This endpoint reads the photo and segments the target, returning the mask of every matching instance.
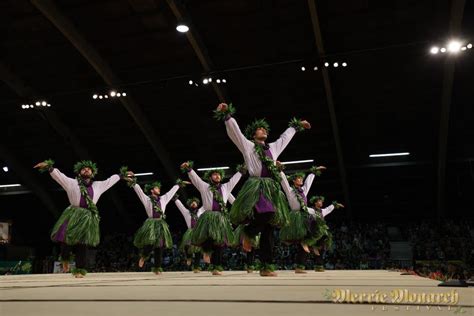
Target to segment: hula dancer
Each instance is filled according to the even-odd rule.
[[[311,225],[315,220],[308,210],[308,204],[307,196],[315,177],[320,175],[322,170],[327,169],[323,166],[313,167],[310,170],[311,173],[305,178],[305,174],[300,172],[293,174],[287,178],[283,171],[280,173],[282,180],[281,184],[286,195],[291,210],[290,215],[290,222],[288,226],[283,227],[280,231],[280,239],[284,242],[288,244],[294,243],[298,245],[296,257],[296,264],[295,273],[306,273],[305,266],[307,255],[310,251],[308,247],[316,241],[312,240]]]
[[[264,120],[257,120],[247,127],[245,136],[241,131],[236,121],[232,116],[235,112],[234,106],[221,103],[215,111],[215,118],[225,121],[227,134],[241,152],[250,176],[241,189],[231,209],[230,216],[233,225],[248,224],[243,230],[245,236],[243,242],[243,249],[248,252],[252,250],[252,241],[260,231],[260,257],[262,264],[260,276],[276,276],[272,263],[273,259],[274,227],[281,227],[288,224],[288,206],[285,196],[280,187],[281,177],[275,165],[275,161],[283,151],[297,132],[311,127],[308,122],[294,119],[290,122],[290,126],[275,142],[268,144],[266,142],[269,131],[269,124]]]
[[[336,201],[332,202],[333,203],[324,209],[323,206],[325,198],[322,196],[313,196],[310,200],[310,204],[314,205],[314,209],[309,209],[309,211],[313,216],[315,220],[315,224],[312,230],[312,239],[315,240],[314,244],[312,246],[313,251],[316,257],[315,272],[324,272],[323,254],[332,247],[332,235],[328,227],[324,218],[335,209],[342,208],[345,206]]]
[[[168,204],[173,198],[180,187],[185,185],[185,182],[178,180],[178,184],[174,185],[166,194],[160,196],[161,190],[161,183],[157,181],[145,185],[145,193],[136,182],[133,172],[121,170],[126,173],[128,177],[129,186],[132,187],[142,203],[148,216],[148,218],[138,230],[135,235],[134,240],[134,244],[140,251],[139,267],[142,268],[153,251],[154,255],[154,266],[151,271],[159,276],[163,271],[161,265],[162,263],[163,249],[168,249],[172,247],[173,243],[171,234],[166,219],[165,211]]]
[[[198,255],[201,251],[201,247],[193,246],[191,243],[192,233],[197,223],[199,216],[204,212],[203,208],[199,208],[200,201],[196,196],[187,200],[187,204],[188,208],[184,206],[182,202],[178,199],[174,200],[176,205],[180,211],[184,218],[188,229],[184,234],[179,249],[184,252],[186,257],[186,262],[189,267],[192,263],[192,268],[194,273],[198,273],[201,271],[200,264],[200,256]]]
[[[99,213],[96,204],[102,194],[120,180],[120,175],[113,175],[105,181],[93,181],[98,171],[96,164],[91,161],[83,161],[77,162],[74,166],[74,172],[77,178],[69,178],[54,167],[54,160],[46,160],[35,165],[34,168],[38,168],[42,172],[48,171],[53,179],[66,191],[70,204],[63,212],[54,226],[51,235],[52,241],[60,244],[61,250],[61,259],[64,272],[69,272],[69,263],[73,249],[75,254],[76,268],[71,271],[76,278],[83,278],[86,274],[86,255],[88,246],[96,247],[100,241],[99,223],[100,219]]]
[[[237,171],[227,183],[221,184],[225,172],[221,169],[215,169],[206,171],[203,178],[208,182],[203,181],[192,168],[193,164],[190,160],[181,165],[181,169],[187,172],[191,181],[201,194],[204,212],[199,218],[192,234],[192,244],[202,248],[204,262],[212,264],[212,275],[221,275],[223,270],[222,265],[222,247],[234,245],[234,237],[232,228],[227,213],[226,203],[232,190],[241,178],[242,173]]]

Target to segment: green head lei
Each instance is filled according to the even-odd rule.
[[[193,197],[189,199],[188,199],[186,203],[189,207],[190,207],[193,202],[196,202],[198,206],[200,205],[200,201],[197,197]]]
[[[246,127],[245,131],[245,135],[248,139],[253,140],[254,138],[255,131],[259,128],[264,128],[267,132],[268,135],[270,133],[270,129],[269,125],[266,121],[265,119],[258,119],[256,120]]]
[[[289,181],[294,181],[296,178],[300,177],[304,179],[305,175],[305,174],[301,172],[296,172],[298,173],[295,173],[287,177]],[[294,183],[289,183],[292,184]]]
[[[75,174],[80,174],[80,172],[82,169],[87,167],[91,169],[92,173],[92,177],[95,177],[98,172],[98,169],[95,163],[89,160],[84,160],[76,163],[73,168]]]
[[[325,199],[324,196],[313,196],[312,198],[311,196],[310,203],[311,204],[315,204],[318,200],[322,200],[323,203]]]
[[[220,174],[221,178],[221,180],[224,179],[225,175],[225,173],[223,169],[211,169],[213,170],[208,170],[205,172],[203,177],[205,181],[210,182],[212,182],[211,178],[212,174],[216,173]]]
[[[146,194],[150,194],[150,191],[156,187],[161,188],[161,183],[158,181],[156,181],[145,185],[145,190]]]

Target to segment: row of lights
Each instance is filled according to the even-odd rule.
[[[37,101],[33,104],[23,104],[21,105],[22,109],[32,109],[36,107],[49,107],[52,105],[45,101]]]
[[[205,85],[209,84],[213,82],[213,78],[209,77],[210,78],[203,78],[201,82]],[[218,84],[223,84],[227,83],[227,80],[225,79],[221,79],[219,78],[214,81]],[[199,84],[197,81],[189,80],[188,84],[190,85],[199,86]]]
[[[339,66],[346,67],[348,66],[347,62],[341,62],[343,63],[335,62],[331,65],[335,68],[338,68]],[[303,66],[301,67],[301,71],[305,71],[310,68]],[[324,67],[330,67],[330,63],[329,62],[325,62],[324,65]],[[319,69],[318,66],[314,66],[313,69],[313,71],[317,71]]]
[[[446,53],[456,54],[460,52],[465,51],[472,48],[473,46],[470,42],[466,45],[465,45],[459,41],[455,40],[449,42],[446,46],[447,47],[441,47],[435,46],[431,47],[430,52],[431,54]]]
[[[109,94],[102,95],[96,94],[95,94],[91,97],[94,99],[108,99],[110,95],[111,98],[119,97],[123,97],[127,96],[126,92],[117,92],[113,90],[109,92]]]

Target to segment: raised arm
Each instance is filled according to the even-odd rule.
[[[105,192],[106,191],[114,185],[120,180],[120,176],[116,174],[114,175],[113,175],[107,179],[102,181],[94,181],[94,182],[96,186],[101,192]]]
[[[182,203],[178,198],[175,202],[176,205],[185,220],[187,227],[190,228],[191,226],[191,216],[189,211]]]
[[[292,191],[293,190],[290,185],[287,179],[286,175],[282,170],[280,173],[281,181],[281,185],[288,199],[289,198],[293,195]]]
[[[195,187],[200,191],[204,191],[208,189],[209,184],[202,180],[193,169],[189,169],[188,171],[188,175],[190,180]]]
[[[144,206],[148,214],[149,203],[150,204],[151,204],[150,197],[144,193],[140,186],[141,185],[135,184],[133,187],[133,188],[140,200]],[[151,216],[150,214],[147,215]],[[150,209],[151,211],[151,208]]]
[[[227,133],[229,137],[232,141],[238,148],[241,152],[243,152],[248,148],[254,145],[253,144],[253,143],[245,137],[241,131],[239,126],[237,122],[234,118],[231,117],[225,121],[226,129]]]
[[[162,208],[166,208],[165,207],[173,197],[175,195],[179,188],[179,185],[174,185],[166,194],[162,195],[160,200],[161,202]]]
[[[239,172],[236,172],[227,183],[223,184],[226,186],[229,193],[231,192],[241,178],[242,176],[243,175]]]
[[[77,180],[68,177],[62,173],[57,168],[53,168],[50,173],[51,177],[65,190],[67,190],[72,186],[77,186]]]
[[[323,218],[332,212],[335,208],[334,204],[329,206],[321,210]]]
[[[308,195],[309,192],[315,178],[315,174],[314,173],[310,173],[306,178],[304,183],[303,188],[302,188],[305,195]]]

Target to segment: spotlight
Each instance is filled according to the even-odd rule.
[[[219,79],[217,79],[216,82],[219,83],[222,81]]]
[[[473,45],[470,43],[467,45],[468,50],[469,49],[471,49]]]
[[[108,95],[104,95],[104,98],[108,98]]]
[[[126,96],[127,95],[124,91],[122,94],[122,96]]]
[[[462,48],[461,46],[461,51],[465,51],[467,49],[464,45]]]
[[[336,61],[333,65],[333,66],[337,68],[339,65]]]
[[[304,71],[306,70],[305,67],[301,67],[301,70]]]
[[[200,85],[197,83],[193,84],[197,87]]]
[[[93,99],[97,99],[98,97],[97,93],[96,95],[95,93],[93,96]]]
[[[46,106],[47,104],[47,102],[46,101],[42,101],[41,104],[42,106]]]
[[[4,166],[3,169],[4,172],[8,172],[9,170],[10,169],[6,166]]]
[[[441,53],[445,53],[446,52],[446,48],[442,47],[440,50]]]
[[[208,78],[208,81],[209,83],[212,82],[212,78]]]
[[[315,71],[319,70],[318,69],[318,67],[316,66],[312,69]]]
[[[439,52],[439,48],[435,46],[431,48],[430,53],[433,54],[437,54]]]
[[[180,25],[177,25],[176,29],[178,32],[185,33],[189,31],[189,27],[187,25],[183,24],[178,24]]]
[[[326,66],[324,67],[328,67],[329,65],[330,64],[326,62],[324,65]]]
[[[459,41],[453,40],[448,45],[448,49],[451,53],[455,53],[459,52],[461,47],[461,43]]]
[[[34,104],[37,106],[40,106],[41,103],[38,101]]]
[[[99,95],[99,99],[103,99],[103,96],[101,95]]]
[[[51,107],[51,104],[47,104],[47,107]]]
[[[226,83],[226,79],[222,79],[222,82],[225,83]]]
[[[32,109],[34,108],[34,105],[32,105],[28,106]]]
[[[344,61],[342,64],[343,67],[346,67],[347,65],[346,61],[345,63]]]
[[[117,97],[121,97],[121,93],[117,93],[116,95]]]
[[[193,81],[191,80],[189,80],[189,85],[192,85],[193,83]]]
[[[110,94],[111,97],[115,97],[117,93],[115,92],[117,91],[111,91]]]
[[[203,84],[208,84],[208,79],[206,78],[204,79],[203,80]]]

